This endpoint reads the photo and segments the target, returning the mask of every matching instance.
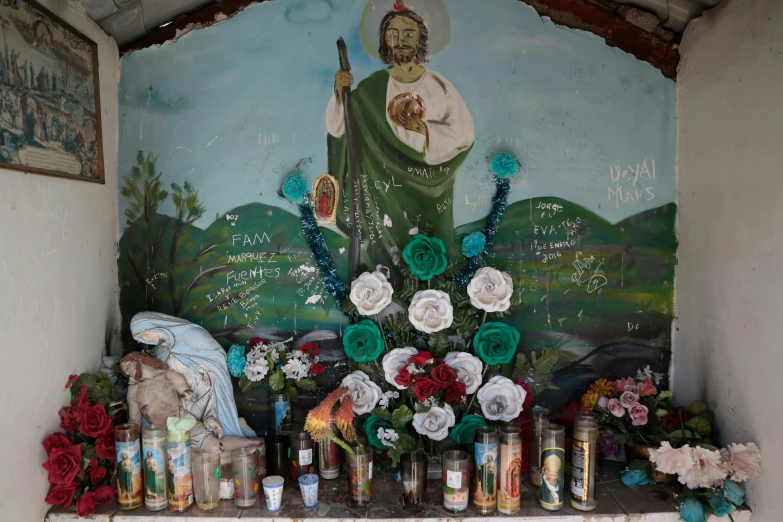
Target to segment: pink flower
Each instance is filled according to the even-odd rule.
[[[652,382],[650,378],[648,378],[643,380],[638,383],[638,391],[640,396],[642,397],[655,395],[657,393],[657,389]]]
[[[725,465],[733,480],[739,482],[754,478],[760,474],[761,470],[761,457],[759,449],[755,443],[751,442],[745,445],[733,443],[726,448],[721,450],[721,454]]]
[[[626,411],[623,407],[618,400],[613,398],[608,401],[607,408],[610,413],[616,417],[620,418],[624,416]]]
[[[621,393],[625,392],[625,386],[630,385],[635,385],[634,379],[630,377],[618,380],[614,382],[616,392]]]
[[[719,451],[712,451],[698,446],[690,449],[691,456],[694,463],[694,466],[684,474],[679,475],[678,479],[680,483],[685,485],[692,489],[712,487],[721,483],[727,477],[727,471],[725,466],[721,461],[721,455]]]
[[[639,392],[639,388],[635,385],[626,385],[624,389],[625,392],[630,392],[634,394],[637,398],[637,401],[640,395]]]
[[[598,399],[597,404],[600,408],[605,410],[607,407],[609,399],[603,395],[599,395]]]
[[[636,403],[638,404],[633,405],[629,410],[630,417],[632,418],[632,424],[635,426],[642,426],[647,424],[648,420],[648,409],[646,406]]]
[[[656,465],[657,470],[663,473],[682,475],[688,472],[694,465],[690,446],[686,445],[680,448],[672,448],[669,442],[663,441],[659,449],[650,451],[650,461]]]
[[[624,408],[629,409],[637,403],[639,398],[638,395],[628,391],[622,393],[619,402]]]

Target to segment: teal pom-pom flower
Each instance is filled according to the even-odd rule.
[[[229,349],[227,356],[227,364],[229,372],[233,377],[240,378],[242,377],[246,365],[245,350],[245,346],[236,345],[232,345]]]
[[[490,162],[490,168],[493,173],[501,178],[509,178],[514,176],[518,173],[520,166],[519,161],[511,154],[503,152],[496,155]]]
[[[307,193],[308,189],[306,178],[301,172],[296,171],[289,174],[285,180],[281,191],[283,196],[288,200],[294,203],[298,203],[302,201]]]
[[[472,232],[463,238],[462,245],[462,252],[465,257],[470,258],[480,255],[484,250],[486,243],[486,236],[481,232]]]

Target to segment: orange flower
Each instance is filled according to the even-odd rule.
[[[330,420],[333,408],[337,401],[349,393],[350,389],[347,387],[340,387],[330,393],[313,409],[308,414],[305,421],[304,430],[309,433],[315,442],[321,442],[333,433],[330,424]]]
[[[594,382],[583,396],[581,400],[581,409],[590,411],[594,408],[598,400],[599,396],[603,396],[607,398],[611,398],[614,396],[615,388],[613,383],[607,379],[601,378]]]
[[[334,416],[336,426],[341,432],[346,441],[353,441],[356,437],[356,432],[353,423],[355,415],[353,408],[353,398],[349,395],[342,399],[342,401]]]

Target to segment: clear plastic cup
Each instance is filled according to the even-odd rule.
[[[220,475],[221,471],[220,462],[220,455],[216,453],[206,453],[195,449],[192,453],[192,461],[195,498],[198,509],[205,511],[211,511],[219,506],[220,498]]]

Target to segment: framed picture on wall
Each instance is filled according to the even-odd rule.
[[[32,0],[0,0],[0,29],[2,33],[0,44],[0,167],[36,173],[102,183],[104,179],[97,45],[58,17]]]

